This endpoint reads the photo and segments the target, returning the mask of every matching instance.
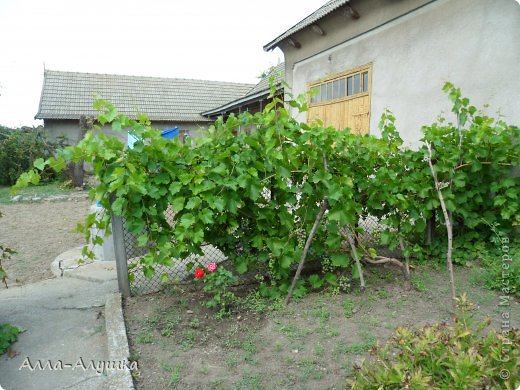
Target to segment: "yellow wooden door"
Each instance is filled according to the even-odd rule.
[[[368,134],[369,130],[370,106],[370,97],[367,95],[349,99],[347,100],[314,106],[309,108],[309,123],[316,119],[321,119],[326,127],[331,126],[337,129],[341,129],[350,128],[354,134]]]
[[[369,134],[370,108],[370,66],[365,66],[360,68],[343,73],[318,82],[312,83],[310,87],[312,93],[309,101],[308,122],[310,123],[316,119],[320,119],[326,127],[331,126],[338,129],[350,128],[352,133],[359,134]]]

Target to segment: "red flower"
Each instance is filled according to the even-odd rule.
[[[212,262],[207,265],[207,269],[209,272],[213,272],[216,271],[217,267],[217,264],[214,262]]]
[[[204,273],[205,274],[203,269],[199,268],[195,270],[194,274],[197,279],[200,279],[204,277]]]

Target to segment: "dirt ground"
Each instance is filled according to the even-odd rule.
[[[82,234],[73,232],[78,222],[82,221],[89,212],[90,202],[84,198],[52,202],[0,204],[0,211],[3,215],[0,219],[0,242],[5,245],[17,251],[12,259],[3,263],[9,278],[7,283],[11,286],[18,284],[26,284],[53,277],[50,268],[50,264],[58,255],[67,250],[85,243]]]
[[[311,293],[298,302],[273,310],[260,299],[251,299],[249,307],[226,318],[217,319],[214,311],[206,309],[203,304],[207,297],[199,292],[188,292],[177,289],[126,299],[125,313],[132,354],[131,358],[138,361],[139,371],[135,376],[136,389],[343,389],[353,366],[368,356],[368,351],[377,341],[381,342],[388,338],[397,326],[424,324],[450,320],[450,294],[445,269],[420,268],[416,270],[415,286],[420,290],[405,291],[396,272],[388,268],[377,268],[367,272],[368,291],[364,294],[354,291],[349,294]],[[476,286],[476,269],[457,268],[456,277],[460,292],[466,291],[470,299],[478,305],[477,318],[492,317],[492,327],[499,328],[502,311],[509,310],[514,326],[519,327],[520,307],[518,301],[511,299],[511,306],[505,309],[498,306],[498,294]]]

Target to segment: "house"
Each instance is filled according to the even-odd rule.
[[[119,112],[134,118],[139,113],[145,113],[151,121],[153,127],[162,130],[178,126],[181,137],[187,133],[194,136],[199,129],[205,127],[213,121],[199,113],[244,96],[253,88],[254,84],[247,84],[200,80],[131,76],[69,72],[45,70],[44,79],[39,108],[35,118],[43,120],[47,134],[53,139],[64,134],[71,144],[79,141],[80,131],[78,122],[80,115],[97,116],[97,112],[93,107],[93,101],[98,97],[113,103]],[[116,133],[106,127],[104,131],[117,136],[126,142],[127,138],[126,132]]]
[[[285,77],[294,95],[307,94],[310,108],[307,114],[300,114],[293,110],[293,115],[303,122],[319,117],[325,124],[341,128],[349,127],[359,133],[379,134],[378,123],[384,108],[391,108],[397,119],[397,126],[407,145],[417,144],[421,136],[421,126],[435,121],[442,110],[448,116],[452,106],[441,89],[446,80],[452,82],[479,108],[488,103],[493,111],[486,112],[494,116],[497,110],[511,123],[520,123],[520,78],[518,73],[520,64],[520,5],[515,0],[331,0],[264,46],[264,50],[268,51],[278,47],[283,51],[285,59]]]
[[[285,64],[281,63],[267,71],[256,85],[245,95],[237,99],[225,103],[225,104],[209,110],[202,112],[201,115],[213,121],[214,121],[220,116],[226,118],[232,113],[237,115],[246,111],[254,114],[262,110],[269,101],[270,92],[270,83],[271,79],[278,91],[283,91],[282,81],[284,80],[285,76],[284,77]]]

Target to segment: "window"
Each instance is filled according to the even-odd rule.
[[[353,95],[358,94],[359,94],[361,90],[360,85],[360,74],[358,73],[353,76],[354,80],[354,82]]]
[[[334,80],[333,83],[333,97],[335,98],[339,98],[339,80]]]
[[[340,85],[339,90],[340,88],[339,96],[340,98],[345,96],[346,94],[346,80],[345,78],[341,78],[339,81]]]
[[[367,70],[365,65],[364,69],[349,73],[337,76],[323,82],[313,83],[310,88],[311,95],[310,100],[311,105],[327,103],[346,98],[368,93],[369,91],[369,70]]]

